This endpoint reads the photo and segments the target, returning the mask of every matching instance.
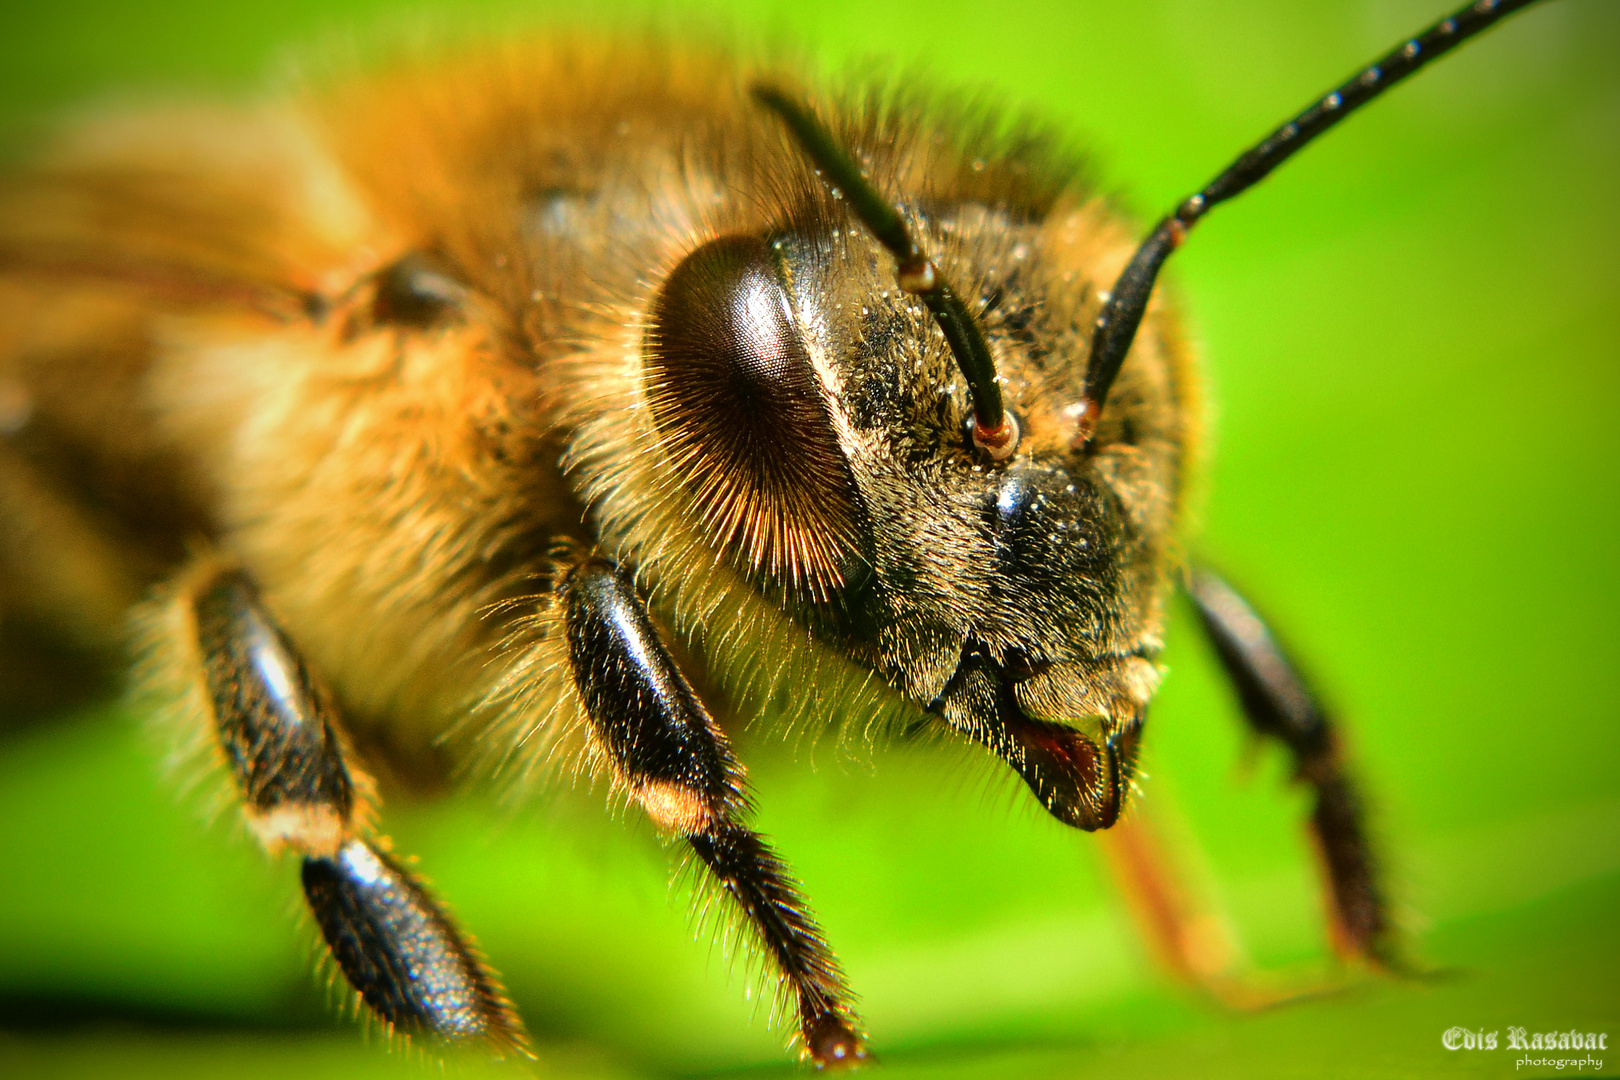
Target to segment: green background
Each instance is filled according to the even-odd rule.
[[[1266,607],[1348,723],[1399,894],[1423,956],[1453,972],[1434,982],[1353,978],[1343,994],[1253,1016],[1210,1007],[1154,971],[1089,839],[1051,822],[999,771],[978,758],[900,746],[859,761],[785,750],[763,730],[738,737],[761,797],[760,823],[800,874],[852,977],[889,1077],[1539,1075],[1509,1051],[1444,1051],[1445,1028],[1607,1031],[1620,1043],[1620,690],[1620,482],[1620,295],[1620,3],[1560,0],[1522,16],[1396,91],[1203,226],[1171,266],[1209,370],[1215,420],[1199,544]],[[373,1046],[324,1007],[290,862],[270,864],[225,824],[201,827],[195,809],[164,789],[134,717],[108,707],[0,738],[0,1075],[396,1076],[437,1073],[439,1066]],[[1438,14],[1431,0],[967,4],[824,0],[704,5],[698,22],[790,43],[829,66],[883,56],[1045,113],[1094,150],[1098,177],[1145,217],[1170,205],[1307,99]],[[542,1076],[791,1075],[779,1043],[718,951],[691,942],[686,902],[651,831],[580,796],[514,810],[477,790],[430,804],[392,800],[385,820],[501,968],[540,1046]],[[1147,731],[1145,796],[1188,836],[1252,957],[1267,969],[1314,971],[1326,956],[1299,794],[1269,751],[1249,769],[1239,723],[1184,610],[1176,612],[1164,661],[1172,669]],[[137,92],[244,93],[297,49],[401,22],[382,0],[243,5],[52,0],[0,17],[0,131],[12,147],[72,103]],[[450,24],[521,25],[552,9],[448,8]],[[452,1076],[517,1072],[458,1058]],[[640,25],[642,8],[622,8],[603,21]]]

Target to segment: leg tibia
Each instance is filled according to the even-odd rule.
[[[272,852],[286,843],[307,854],[333,856],[355,827],[356,787],[335,729],[335,709],[263,608],[250,581],[240,571],[224,570],[207,581],[192,599],[198,647],[219,743],[242,798],[249,826]]]
[[[742,791],[731,782],[738,771],[724,738],[666,651],[630,582],[608,563],[593,560],[576,569],[567,579],[566,631],[575,685],[595,737],[616,772],[660,826],[682,833],[695,832],[739,803]]]
[[[250,828],[269,850],[290,847],[304,856],[302,876],[305,898],[335,962],[367,1007],[391,1030],[455,1040],[481,1040],[497,1051],[526,1051],[523,1031],[494,977],[432,896],[370,836],[371,782],[351,762],[334,702],[266,609],[246,573],[229,567],[203,566],[183,579],[176,601],[182,609],[170,625],[186,628],[199,671],[192,672]]]

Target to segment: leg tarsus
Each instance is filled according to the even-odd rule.
[[[797,999],[800,1031],[806,1054],[821,1067],[850,1065],[869,1058],[850,1004],[850,992],[828,946],[809,913],[807,902],[789,877],[787,869],[760,836],[747,828],[727,823],[717,823],[686,838],[690,847],[755,929],[779,970],[790,973]]]

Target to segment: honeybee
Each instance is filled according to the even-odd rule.
[[[697,54],[580,48],[499,53],[382,74],[317,106],[319,134],[278,117],[170,120],[93,132],[78,164],[11,198],[11,326],[28,328],[13,357],[84,356],[49,395],[32,367],[13,396],[17,446],[75,410],[87,468],[136,465],[97,492],[113,503],[155,477],[166,513],[121,539],[109,570],[77,532],[48,532],[26,566],[84,557],[96,571],[51,574],[92,595],[37,605],[105,630],[128,561],[136,592],[159,566],[171,583],[146,618],[161,671],[234,766],[254,833],[304,854],[304,890],[339,963],[386,1022],[519,1048],[522,1035],[491,974],[380,836],[365,754],[416,761],[450,733],[508,774],[579,758],[696,854],[764,928],[804,1050],[823,1064],[860,1058],[862,1031],[850,997],[794,890],[749,825],[740,767],[712,714],[788,713],[803,723],[951,727],[1005,759],[1060,821],[1095,829],[1120,814],[1162,628],[1195,396],[1169,312],[1153,311],[1095,440],[1082,437],[1084,374],[1071,360],[1138,236],[1103,207],[1066,189],[1061,165],[906,104],[894,109],[802,97],[910,219],[932,263],[982,325],[1020,431],[1006,458],[973,437],[973,396],[924,303],[895,279],[895,261],[750,87],[760,74]],[[107,197],[152,215],[126,236],[96,218],[62,254],[56,205],[87,160],[92,181],[129,162]],[[418,975],[367,983],[378,963],[359,924],[404,919],[430,952],[396,957],[445,975],[428,996]],[[296,774],[255,757],[290,715],[318,744],[292,746]],[[992,632],[983,621],[1029,618],[1058,629]],[[32,523],[54,520],[18,465]],[[1044,610],[1028,581],[1045,575],[1064,599]],[[144,429],[117,410],[133,401],[159,415]],[[1075,462],[1106,463],[1107,482],[1091,488]],[[1349,945],[1376,958],[1382,923]],[[632,700],[657,720],[621,728]],[[137,186],[150,162],[165,166],[161,184]]]

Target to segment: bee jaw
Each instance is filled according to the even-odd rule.
[[[1037,716],[1023,703],[1020,691],[1031,683],[1011,681],[1006,671],[980,651],[966,657],[945,692],[933,705],[953,728],[990,749],[1014,769],[1049,813],[1067,825],[1088,831],[1110,828],[1119,818],[1133,774],[1146,707],[1124,701],[1106,716],[1091,708],[1041,713],[1045,716],[1075,716],[1072,722],[1058,722]]]
[[[1105,722],[1103,738],[1071,727],[1043,722],[1020,715],[1007,723],[1008,733],[1021,753],[1011,762],[1048,812],[1066,824],[1087,831],[1107,829],[1119,819],[1133,772],[1143,718],[1134,716],[1119,724]]]

